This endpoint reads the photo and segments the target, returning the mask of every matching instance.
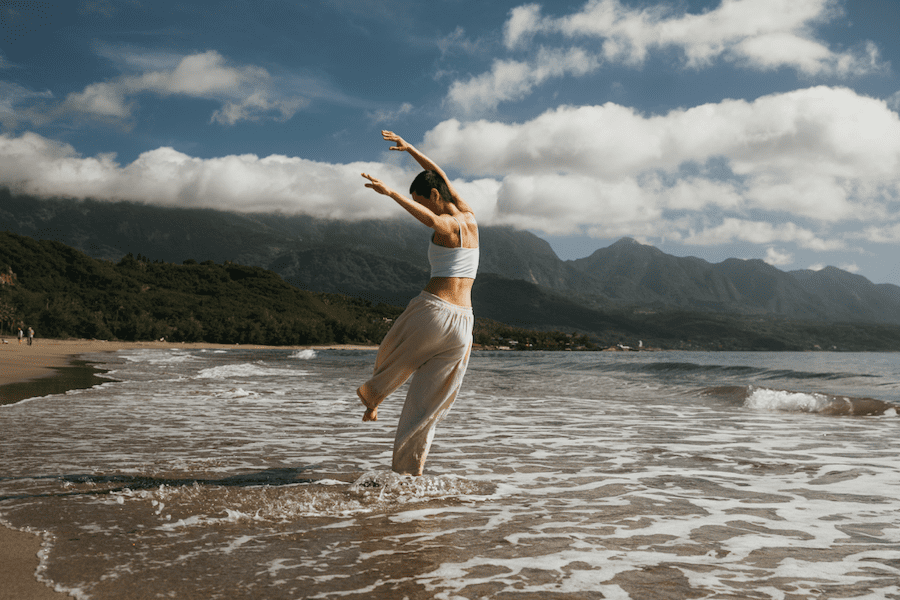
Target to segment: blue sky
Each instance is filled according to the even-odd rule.
[[[881,283],[900,284],[900,7],[898,0],[602,0],[555,2],[365,0],[184,2],[160,0],[5,1],[0,6],[0,184],[36,194],[250,211],[280,211],[343,219],[403,217],[389,201],[364,189],[360,171],[372,172],[404,191],[417,166],[405,156],[389,152],[379,130],[391,128],[443,165],[483,224],[510,224],[547,238],[562,259],[580,258],[627,235],[679,256],[694,255],[715,263],[729,257],[762,259],[786,271],[834,265]]]

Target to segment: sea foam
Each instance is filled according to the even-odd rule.
[[[823,394],[787,391],[762,388],[752,388],[745,402],[746,407],[759,410],[797,412],[822,412],[831,402],[829,398]]]

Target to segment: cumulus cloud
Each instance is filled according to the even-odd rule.
[[[855,237],[866,240],[870,242],[891,244],[900,243],[900,223],[895,223],[891,224],[882,224],[869,226],[862,232]]]
[[[773,247],[767,247],[766,256],[763,260],[767,263],[773,266],[780,266],[790,264],[794,262],[794,258],[792,254]]]
[[[533,88],[552,78],[558,78],[568,75],[581,76],[595,70],[600,64],[597,58],[578,48],[560,50],[541,48],[533,60],[528,61],[506,60],[496,60],[493,64],[491,71],[464,81],[457,81],[451,84],[447,99],[452,106],[463,113],[469,114],[494,109],[502,102],[521,99],[530,93]]]
[[[689,244],[705,246],[717,245],[739,241],[743,241],[761,245],[769,244],[775,242],[792,242],[801,247],[819,251],[843,249],[846,244],[840,239],[824,239],[818,236],[814,232],[790,222],[775,224],[767,222],[751,221],[728,217],[724,219],[720,224],[690,236],[684,241]]]
[[[900,90],[892,95],[887,99],[888,106],[893,110],[900,113]]]
[[[580,10],[560,17],[543,16],[540,3],[527,4],[512,9],[503,29],[504,47],[511,53],[528,53],[532,58],[497,58],[490,71],[451,84],[447,98],[449,103],[464,115],[495,108],[501,102],[518,100],[552,77],[587,75],[603,63],[640,67],[653,52],[677,51],[687,68],[698,69],[723,61],[754,70],[793,69],[807,76],[822,75],[844,77],[886,69],[875,44],[868,42],[853,50],[835,50],[815,37],[815,26],[835,20],[840,14],[833,0],[722,0],[716,8],[699,14],[676,12],[673,4],[662,3],[638,8],[627,6],[619,0],[589,0]],[[532,71],[541,71],[547,55],[568,58],[541,76],[532,75]],[[563,43],[579,43],[581,47],[550,50],[546,45],[561,38]],[[532,47],[537,37],[543,42],[536,51]]]
[[[218,52],[209,51],[179,57],[174,62],[171,55],[151,54],[151,58],[138,59],[136,53],[127,53],[119,60],[132,69],[140,67],[146,70],[125,74],[109,81],[90,84],[82,91],[69,94],[63,104],[62,110],[107,119],[125,120],[131,117],[139,94],[151,93],[164,97],[176,95],[215,100],[223,106],[212,114],[211,121],[231,125],[243,120],[254,120],[266,117],[278,120],[287,120],[308,103],[308,99],[300,95],[286,93],[267,71],[261,67],[232,65]]]
[[[196,158],[166,147],[143,153],[132,163],[124,166],[117,163],[113,155],[81,156],[70,146],[30,132],[17,137],[0,134],[0,182],[22,192],[43,196],[57,196],[106,200],[127,200],[169,206],[203,207],[246,212],[269,212],[302,213],[329,218],[352,220],[393,216],[403,211],[365,187],[360,172],[372,172],[397,189],[404,189],[414,174],[390,165],[370,163],[333,164],[276,155],[261,158],[252,154],[205,159]]]
[[[640,8],[629,8],[619,0],[589,0],[579,11],[562,17],[543,17],[537,3],[513,9],[504,31],[504,39],[507,49],[519,48],[536,35],[559,34],[566,38],[594,38],[602,41],[602,54],[606,60],[636,65],[645,61],[650,52],[659,49],[674,48],[682,52],[688,66],[697,68],[706,66],[720,58],[758,69],[768,69],[787,66],[808,74],[826,73],[844,75],[878,68],[877,50],[872,44],[856,52],[833,51],[814,37],[813,26],[836,19],[840,15],[833,0],[722,0],[716,8],[699,14],[686,13],[678,14],[666,4]]]
[[[464,123],[451,118],[426,133],[424,150],[440,163],[454,166],[470,176],[499,178],[503,183],[497,216],[519,222],[544,223],[543,230],[572,233],[577,223],[637,223],[621,216],[624,210],[638,220],[658,218],[662,211],[757,210],[827,223],[884,218],[890,213],[887,204],[900,195],[900,117],[882,101],[866,97],[844,88],[818,87],[762,97],[752,102],[731,99],[649,117],[611,102],[601,106],[560,107],[519,125],[482,120]],[[550,198],[555,210],[541,212]]]
[[[663,239],[701,246],[741,242],[773,249],[765,255],[772,264],[786,264],[792,247],[821,252],[845,249],[852,238],[889,243],[900,241],[900,226],[894,216],[900,197],[900,116],[883,102],[842,88],[818,87],[762,97],[754,101],[730,100],[648,116],[618,104],[556,108],[523,123],[447,120],[429,131],[420,147],[441,165],[461,175],[454,183],[485,224],[508,224],[558,235],[578,233],[603,238],[627,235],[644,239]],[[243,211],[280,211],[343,219],[374,218],[402,214],[363,187],[359,172],[371,172],[403,191],[415,173],[392,163],[333,164],[283,156],[236,155],[202,160],[165,147],[146,152],[131,164],[119,165],[111,154],[83,158],[72,147],[31,133],[0,136],[0,182],[33,194],[131,200],[166,205],[212,207]]]

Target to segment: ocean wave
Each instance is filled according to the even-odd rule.
[[[812,413],[835,416],[897,416],[900,412],[900,406],[874,398],[862,398],[817,392],[783,390],[754,386],[719,386],[702,390],[701,395],[716,398],[754,410],[778,412]]]
[[[773,369],[753,366],[704,364],[685,362],[654,362],[645,364],[633,363],[619,367],[613,367],[617,370],[633,372],[644,372],[654,374],[697,376],[695,375],[736,376],[747,378],[756,378],[764,380],[780,380],[787,379],[832,381],[855,378],[875,378],[879,376],[862,373],[801,371],[789,369]]]
[[[317,354],[316,350],[310,349],[305,349],[296,351],[290,355],[290,358],[298,359],[303,360],[310,360],[316,358]]]
[[[201,379],[251,378],[256,377],[276,377],[305,375],[309,372],[292,369],[283,369],[267,367],[254,363],[242,363],[238,364],[225,365],[203,369],[196,374],[194,378]]]
[[[140,349],[138,350],[127,350],[119,351],[118,354],[129,362],[138,363],[145,363],[154,365],[179,364],[198,359],[192,354],[183,350],[149,349]]]

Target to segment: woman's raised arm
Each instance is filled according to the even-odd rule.
[[[396,143],[390,150],[405,151],[411,155],[424,170],[431,170],[437,172],[444,180],[455,204],[464,212],[472,212],[470,207],[466,204],[455,190],[446,174],[437,164],[414,147],[398,135],[390,131],[382,130],[383,139]]]
[[[382,134],[384,139],[395,143],[396,145],[390,148],[390,150],[401,151],[406,151],[415,159],[424,170],[432,170],[437,172],[446,180],[447,178],[442,169],[433,161],[419,151],[413,146],[404,140],[398,135],[390,131],[382,130]]]
[[[436,214],[424,206],[398,193],[387,186],[381,181],[370,174],[362,173],[362,176],[370,181],[365,187],[372,189],[378,193],[390,197],[414,217],[425,225],[431,228],[435,228],[438,224],[439,220]]]

